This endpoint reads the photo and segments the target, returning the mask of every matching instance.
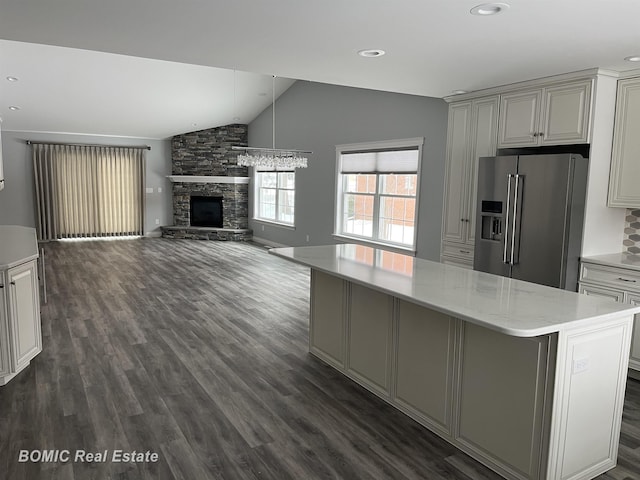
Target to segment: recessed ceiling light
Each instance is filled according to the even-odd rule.
[[[241,120],[241,118],[236,116],[235,118],[234,116],[232,120],[235,122],[237,122]]]
[[[17,111],[21,109],[20,108],[19,106],[8,106],[9,110],[13,111]]]
[[[488,4],[483,4],[473,7],[470,11],[471,14],[481,16],[486,16],[495,15],[500,13],[510,8],[510,5],[505,3],[486,3]]]
[[[469,93],[465,90],[455,90],[450,93],[453,95],[459,95],[467,93]]]
[[[6,79],[7,81],[12,82],[17,82],[19,79],[17,77],[11,76],[7,76]]]
[[[386,51],[379,49],[365,49],[367,50],[362,50],[358,51],[358,55],[359,55],[366,58],[373,58],[385,55]]]
[[[624,61],[625,60],[631,62],[640,62],[640,56],[628,56],[630,57],[625,57]]]

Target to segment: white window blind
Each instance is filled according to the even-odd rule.
[[[342,152],[341,157],[341,173],[417,173],[419,162],[419,152],[418,148],[411,149],[387,151],[383,150],[379,151],[353,152]]]

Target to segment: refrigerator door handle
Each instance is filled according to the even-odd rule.
[[[507,200],[506,209],[505,228],[504,237],[503,260],[503,264],[509,264],[508,246],[509,230],[509,219],[511,199],[511,180],[513,176],[512,174],[507,174]]]
[[[520,203],[522,199],[520,198],[522,189],[520,188],[521,184],[525,177],[519,174],[514,174],[515,182],[515,186],[513,206],[513,213],[511,237],[511,243],[510,264],[515,266],[519,261],[519,251],[516,252],[516,237],[520,235],[518,224],[518,215],[521,215],[521,208],[519,212]],[[517,249],[519,250],[519,244]]]

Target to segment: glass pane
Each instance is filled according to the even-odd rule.
[[[401,195],[416,196],[417,175],[413,174],[404,174],[400,175],[392,174],[388,174],[384,175],[381,175],[381,194],[394,194]]]
[[[276,190],[274,189],[261,188],[259,191],[259,201],[258,214],[259,218],[274,220],[276,219]]]
[[[357,174],[349,174],[347,175],[343,175],[343,189],[345,192],[360,193],[376,193],[376,175],[374,174],[369,175]]]
[[[351,234],[361,236],[365,236],[371,238],[373,234],[373,207],[374,197],[371,195],[345,194],[344,196],[342,225],[343,233]]]
[[[260,183],[258,184],[262,187],[269,188],[276,188],[277,174],[276,172],[259,172],[258,175]]]
[[[278,221],[293,224],[294,222],[294,210],[295,194],[293,191],[285,190],[278,190],[278,206],[277,210],[278,212],[277,217]]]
[[[404,197],[381,197],[380,205],[379,237],[381,240],[408,245],[412,245],[414,240],[415,206],[415,199]]]
[[[278,187],[284,189],[295,189],[295,172],[278,172],[278,183],[279,183]]]

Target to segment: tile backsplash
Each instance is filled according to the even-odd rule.
[[[640,209],[628,209],[625,219],[625,224],[623,245],[625,250],[630,253],[636,254],[640,254]]]

